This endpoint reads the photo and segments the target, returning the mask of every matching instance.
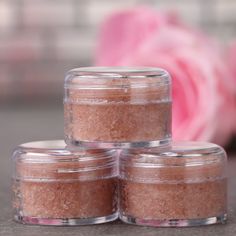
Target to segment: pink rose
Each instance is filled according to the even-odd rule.
[[[132,53],[141,44],[151,37],[149,36],[155,33],[159,28],[167,23],[171,24],[177,22],[177,19],[174,14],[159,14],[157,17],[156,11],[149,8],[143,7],[139,7],[137,8],[118,12],[112,15],[106,20],[102,26],[99,42],[100,46],[98,47],[97,54],[97,58],[96,65],[102,64],[101,65],[105,64],[109,61],[110,64],[118,63],[127,52]]]
[[[97,64],[107,66],[151,66],[164,68],[171,74],[173,82],[173,138],[176,140],[193,140],[212,141],[221,144],[225,144],[232,134],[236,116],[235,111],[235,100],[231,82],[231,74],[224,61],[219,48],[216,43],[202,34],[192,30],[172,18],[168,15],[160,15],[152,10],[145,8],[139,8],[137,9],[120,12],[111,16],[103,25],[98,46]]]
[[[229,46],[227,54],[228,59],[228,63],[233,75],[234,87],[236,91],[236,41],[234,42]]]
[[[236,42],[234,42],[229,46],[227,56],[228,60],[228,64],[233,76],[232,77],[233,80],[231,84],[232,84],[232,90],[233,88],[236,94]],[[235,131],[236,129],[236,121],[235,123]]]

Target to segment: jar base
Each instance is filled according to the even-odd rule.
[[[67,140],[66,142],[69,147],[78,147],[93,148],[114,149],[118,149],[122,148],[126,149],[131,148],[145,148],[158,147],[162,147],[169,146],[171,142],[171,138],[169,138],[165,139],[152,141],[146,141],[126,142],[109,142],[91,141],[87,141]]]
[[[133,218],[135,217],[121,215],[119,216],[120,220],[124,222],[125,223],[138,225],[143,226],[162,227],[189,227],[200,226],[216,224],[225,224],[227,220],[227,214],[222,214],[222,215],[214,217],[205,218],[199,219],[173,219],[167,220],[145,219]]]
[[[82,218],[41,218],[26,216],[14,215],[14,220],[19,223],[26,224],[36,225],[61,226],[72,226],[87,225],[100,224],[109,222],[114,221],[117,219],[118,219],[118,213],[114,213],[114,214],[107,216],[100,217]]]

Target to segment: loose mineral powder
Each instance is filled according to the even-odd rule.
[[[178,227],[204,225],[226,222],[227,204],[227,190],[226,167],[227,161],[226,154],[222,148],[214,144],[197,142],[179,142],[173,144],[172,149],[167,152],[160,152],[156,149],[149,149],[145,151],[123,151],[120,158],[119,203],[120,211],[119,215],[121,220],[127,223],[160,227]]]
[[[14,216],[15,220],[27,224],[57,225],[78,225],[103,223],[115,220],[118,216],[117,209],[117,157],[115,151],[93,150],[82,150],[73,152],[65,149],[65,142],[60,141],[51,141],[33,142],[21,145],[15,151],[13,157],[15,172],[13,179],[13,190],[14,194],[13,207],[15,211]]]
[[[67,145],[72,145],[92,147],[109,148],[116,147],[120,148],[141,147],[147,147],[165,145],[170,142],[171,134],[171,103],[170,78],[167,72],[161,69],[155,68],[114,68],[92,67],[90,68],[80,68],[69,71],[65,80],[65,95],[64,99],[65,123],[65,137]]]

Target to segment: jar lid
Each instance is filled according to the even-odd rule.
[[[126,150],[121,153],[120,158],[120,163],[121,175],[125,178],[132,178],[137,180],[164,181],[170,181],[174,182],[179,181],[199,181],[209,179],[222,178],[226,176],[226,168],[227,156],[223,148],[215,144],[203,142],[173,142],[172,147],[167,151],[161,151],[156,148],[145,149],[141,150]]]
[[[85,149],[71,150],[67,149],[65,142],[62,140],[50,140],[48,141],[41,141],[31,142],[19,145],[15,150],[13,154],[13,160],[15,168],[15,174],[14,178],[28,180],[38,180],[42,181],[53,180],[73,180],[78,179],[85,180],[90,179],[105,178],[117,175],[116,165],[117,159],[115,150],[91,149]]]
[[[169,74],[164,70],[159,68],[119,67],[85,67],[83,68],[77,68],[72,70],[67,73],[64,85],[65,90],[64,97],[64,103],[73,104],[90,104],[125,103],[140,104],[166,102],[171,102],[171,87],[170,89],[171,80]]]
[[[153,86],[157,86],[170,84],[170,77],[167,71],[160,68],[138,67],[82,67],[70,70],[67,74],[65,80],[65,88],[83,89],[94,88],[102,88],[110,89],[118,88],[116,89],[125,88],[144,88]]]

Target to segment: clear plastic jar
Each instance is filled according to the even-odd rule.
[[[65,137],[67,145],[81,145],[89,147],[110,148],[149,147],[164,145],[170,143],[171,133],[171,83],[169,75],[166,71],[156,68],[136,68],[116,67],[112,68],[106,67],[89,67],[74,69],[68,72],[65,81],[65,95],[64,99],[65,121]]]
[[[65,149],[65,145],[64,141],[58,140],[53,141],[47,141],[33,142],[20,145],[15,151],[13,155],[14,168],[13,185],[14,199],[13,197],[14,219],[19,222],[29,224],[54,225],[78,225],[103,223],[115,220],[118,216],[117,209],[117,157],[115,151],[93,150],[82,150],[74,152]]]
[[[119,198],[119,215],[121,220],[127,223],[160,227],[179,227],[205,225],[226,222],[227,214],[227,184],[226,171],[227,159],[226,154],[222,148],[214,144],[197,142],[180,142],[174,143],[170,151],[161,153],[157,150],[151,149],[144,151],[123,151],[120,157]]]

